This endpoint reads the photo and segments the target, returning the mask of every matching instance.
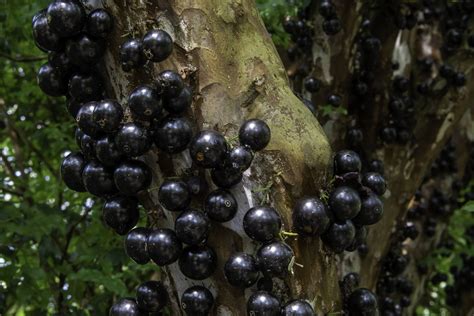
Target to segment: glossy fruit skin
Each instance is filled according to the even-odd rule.
[[[190,142],[192,138],[192,129],[190,124],[188,120],[182,117],[178,117],[168,116],[159,123],[155,130],[154,137],[154,141],[157,147],[166,152],[171,154],[175,154],[181,152],[186,149]]]
[[[253,160],[253,153],[248,147],[242,146],[236,146],[229,152],[226,163],[227,164],[234,169],[242,172],[246,170],[250,167]]]
[[[78,112],[76,116],[76,121],[80,129],[86,134],[94,138],[99,136],[101,131],[100,127],[93,119],[93,114],[98,102],[92,101],[82,105]]]
[[[293,209],[292,215],[294,228],[298,233],[304,236],[319,236],[325,232],[331,221],[326,207],[322,201],[314,197],[309,197],[298,200]]]
[[[259,274],[257,262],[253,256],[249,254],[239,252],[231,255],[227,261],[224,266],[224,273],[225,277],[229,283],[233,286],[243,288],[247,288],[255,284],[258,278]]]
[[[64,37],[69,37],[74,35],[80,32],[84,25],[86,18],[85,12],[83,8],[80,4],[75,1],[69,0],[56,0],[49,5],[47,9],[47,14],[48,22],[50,26],[59,36]]]
[[[163,92],[163,95],[167,98],[171,98],[178,97],[181,93],[184,87],[184,83],[180,75],[170,70],[165,70],[159,74],[157,82],[157,86],[159,90]]]
[[[144,154],[150,149],[151,145],[151,141],[147,129],[138,124],[132,123],[127,123],[122,126],[118,131],[115,137],[115,141],[118,149],[127,157],[135,157],[140,156]]]
[[[92,115],[93,121],[99,126],[101,130],[107,133],[112,133],[117,131],[119,127],[124,115],[122,107],[116,100],[107,99],[109,100],[103,100],[97,103]]]
[[[263,121],[258,119],[251,119],[244,122],[241,126],[239,130],[239,138],[240,144],[248,147],[255,151],[259,151],[263,149],[267,146],[270,141],[271,137],[271,133],[270,129],[267,124]]]
[[[131,92],[128,98],[128,105],[132,113],[136,116],[142,119],[151,120],[151,119],[159,116],[162,110],[161,100],[160,96],[156,90],[152,87],[148,85],[140,85]]]
[[[206,214],[200,211],[193,209],[188,209],[182,213],[176,218],[175,225],[175,229],[177,236],[180,241],[189,245],[195,245],[199,244],[203,242],[207,239],[209,233],[210,227],[210,223],[209,219]]]
[[[312,316],[316,315],[313,309],[309,303],[303,300],[293,300],[283,307],[282,314],[280,315],[289,316]]]
[[[249,298],[247,302],[247,316],[280,316],[281,309],[280,302],[276,297],[269,293],[265,291],[259,291],[252,294]]]
[[[82,181],[82,172],[86,164],[86,161],[84,157],[81,153],[72,153],[65,157],[61,165],[61,175],[62,179],[68,188],[75,191],[80,192],[85,192],[86,190]]]
[[[151,231],[149,228],[141,227],[137,227],[130,231],[127,235],[125,239],[125,249],[126,253],[131,259],[137,263],[142,265],[148,263],[150,259],[147,250],[147,240],[149,235]]]
[[[50,52],[48,55],[48,61],[51,66],[65,78],[70,76],[76,67],[67,55],[65,51],[61,50],[62,51]]]
[[[161,310],[167,305],[168,301],[168,295],[166,289],[162,283],[158,281],[148,281],[143,283],[137,288],[136,295],[136,300],[139,308],[145,311],[152,312],[156,312]]]
[[[81,128],[77,128],[80,132],[81,134],[79,140],[78,138],[79,144],[80,149],[81,147],[81,151],[87,159],[91,160],[96,158],[95,155],[95,150],[96,140],[79,130]]]
[[[39,69],[37,75],[37,81],[39,86],[44,93],[50,96],[60,96],[64,95],[67,91],[67,87],[65,79],[62,74],[53,67],[48,63],[44,63]]]
[[[259,264],[260,269],[265,276],[270,277],[277,277],[282,278],[286,276],[288,272],[289,265],[294,255],[293,250],[288,245],[280,241],[276,241],[271,243],[264,245],[260,247],[257,253],[257,260]]]
[[[222,167],[220,168],[216,168],[211,171],[211,178],[214,184],[220,188],[229,189],[241,182],[243,175],[241,171],[228,167]]]
[[[180,114],[184,112],[191,106],[192,100],[192,91],[190,87],[188,86],[184,86],[184,87],[179,95],[175,97],[171,98],[166,98],[163,103],[163,108],[171,114]]]
[[[175,232],[170,229],[156,229],[151,231],[148,237],[147,242],[147,249],[149,256],[153,262],[160,266],[168,265],[176,261],[179,257],[182,250],[182,244],[178,239]]]
[[[342,222],[336,222],[332,223],[326,231],[321,237],[325,245],[332,249],[336,253],[340,253],[344,251],[344,250],[351,245],[355,237],[356,230],[354,224],[349,220]]]
[[[173,48],[173,41],[170,35],[166,31],[160,30],[152,30],[147,32],[143,38],[143,49],[149,52],[149,59],[154,62],[159,62],[163,61],[171,55]]]
[[[189,246],[183,250],[178,262],[180,270],[185,276],[191,279],[196,280],[203,280],[209,277],[213,274],[217,267],[217,258],[216,254],[212,248],[206,245],[200,246]]]
[[[243,227],[245,232],[248,236],[254,240],[262,242],[266,242],[271,241],[279,235],[282,223],[280,215],[278,213],[274,208],[266,206],[257,206],[249,209],[246,213],[243,219]]]
[[[376,295],[369,290],[364,288],[359,288],[351,293],[348,299],[348,307],[352,315],[361,315],[367,316],[378,315],[378,308],[377,299]]]
[[[86,102],[100,99],[102,95],[103,89],[103,84],[102,80],[98,75],[92,74],[81,74],[79,73],[72,76],[69,81],[68,88],[68,92],[71,97],[79,101]]]
[[[335,174],[340,175],[351,172],[360,172],[362,163],[358,154],[353,151],[349,150],[341,150],[335,155],[334,162],[334,168]]]
[[[99,8],[91,11],[87,17],[86,28],[88,35],[99,38],[104,38],[112,32],[114,25],[114,21],[112,15],[108,11]]]
[[[95,143],[94,150],[95,148],[95,155],[98,160],[103,164],[108,167],[113,167],[119,164],[123,160],[123,156],[116,147],[113,137],[109,136],[105,136],[98,139]]]
[[[213,168],[218,167],[222,165],[226,156],[228,148],[227,143],[224,137],[219,133],[215,131],[211,130],[205,130],[197,134],[191,142],[189,147],[190,151],[191,157],[196,164],[201,167],[206,168]]]
[[[150,169],[144,162],[137,160],[131,160],[120,163],[115,170],[113,175],[115,184],[120,193],[131,196],[135,195],[139,192],[144,190],[148,188],[151,183],[152,179],[152,174]]]
[[[58,51],[62,49],[63,45],[63,41],[56,32],[52,30],[48,24],[47,18],[45,9],[35,15],[32,20],[32,24],[33,34],[34,40],[37,47],[44,51]]]
[[[308,92],[315,93],[319,91],[321,85],[321,81],[313,77],[308,77],[304,80],[304,84],[303,82],[305,88]]]
[[[384,210],[383,209],[383,202],[374,194],[370,194],[362,200],[361,209],[358,215],[354,218],[352,220],[355,225],[372,225],[380,221],[383,215]]]
[[[111,171],[107,169],[104,165],[97,161],[93,160],[84,166],[82,175],[84,186],[88,192],[94,195],[99,196],[106,196],[111,195],[117,192],[117,189],[113,181],[113,175]]]
[[[236,200],[234,196],[228,190],[218,189],[208,194],[205,203],[205,211],[210,219],[221,223],[229,221],[233,219],[238,209],[238,205]]]
[[[178,180],[165,180],[160,187],[159,192],[159,201],[167,210],[172,211],[181,211],[189,206],[191,199],[191,195],[189,189],[187,185],[184,181]]]
[[[345,186],[340,186],[333,190],[330,196],[329,201],[329,206],[331,211],[336,217],[338,219],[342,221],[354,218],[360,212],[361,208],[361,200],[359,194],[353,189],[349,187]]]
[[[362,184],[370,189],[376,194],[380,196],[384,194],[386,190],[387,186],[384,177],[378,173],[374,172],[368,172],[363,175],[362,180]]]
[[[384,174],[384,165],[382,161],[377,159],[373,159],[369,164],[368,168],[370,172],[373,172],[378,173],[383,176]]]
[[[75,65],[81,66],[84,64],[88,64],[93,65],[100,61],[103,56],[105,52],[106,45],[103,39],[96,40],[85,34],[83,34],[68,41],[66,45],[66,54]]]
[[[345,249],[347,251],[351,251],[349,252],[355,251],[362,245],[366,242],[368,231],[366,227],[367,226],[359,226],[361,227],[356,227],[356,231],[354,239],[350,246]]]
[[[118,196],[109,199],[105,202],[102,210],[103,214],[104,221],[108,226],[116,231],[120,235],[124,235],[128,233],[137,223],[139,219],[138,203],[136,199],[120,196]]]
[[[184,291],[181,297],[181,306],[187,316],[208,316],[214,304],[214,298],[211,292],[206,288],[202,286],[197,285],[189,288]]]
[[[129,39],[122,44],[120,48],[120,59],[123,70],[127,72],[145,65],[146,61],[146,57],[143,51],[143,45],[141,39]]]
[[[120,299],[111,307],[109,312],[109,316],[145,316],[145,314],[139,310],[139,308],[135,300],[131,298],[123,298],[121,299]]]

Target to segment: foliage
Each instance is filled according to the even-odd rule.
[[[59,176],[59,166],[62,159],[69,150],[77,150],[73,137],[74,131],[73,120],[66,111],[64,98],[47,98],[36,85],[36,71],[46,59],[46,55],[35,47],[31,38],[31,17],[49,1],[18,0],[14,1],[0,0],[0,145],[2,149],[0,165],[0,256],[0,315],[48,315],[59,310],[61,314],[76,315],[104,315],[115,296],[130,295],[140,280],[146,280],[153,269],[148,266],[147,270],[131,263],[124,253],[122,239],[105,228],[100,219],[100,202],[87,199],[86,194],[79,194],[65,188]]]

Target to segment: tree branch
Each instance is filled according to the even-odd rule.
[[[23,62],[27,63],[30,62],[34,62],[41,61],[47,59],[47,56],[23,56],[18,54],[14,55],[10,55],[4,52],[0,52],[0,57],[11,61],[18,62]]]

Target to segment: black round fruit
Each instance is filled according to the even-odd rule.
[[[351,293],[348,299],[347,305],[352,315],[377,315],[378,310],[377,299],[376,295],[369,290],[364,288],[359,288]]]
[[[140,67],[146,63],[146,57],[143,50],[143,45],[141,40],[137,39],[129,39],[122,44],[120,48],[120,59],[123,70],[127,72]]]
[[[144,314],[140,311],[138,306],[135,300],[131,298],[122,298],[114,304],[111,308],[109,312],[109,316],[144,316]]]
[[[111,195],[117,192],[117,189],[114,183],[113,179],[113,175],[111,171],[107,169],[104,165],[97,161],[93,160],[86,164],[83,170],[82,176],[83,180],[84,186],[88,192],[94,195],[99,196],[106,196]]]
[[[96,40],[85,34],[83,34],[68,41],[66,45],[66,53],[72,62],[74,64],[78,66],[90,65],[94,65],[98,63],[104,55],[106,47],[104,40],[100,39]]]
[[[49,5],[47,9],[47,17],[49,26],[61,37],[69,37],[73,35],[77,34],[82,31],[86,18],[85,12],[81,4],[75,1],[71,0],[56,0]]]
[[[86,190],[83,183],[82,178],[82,172],[86,164],[86,161],[83,155],[79,153],[72,153],[65,157],[61,165],[61,175],[62,179],[68,188],[75,191],[80,192],[85,192]]]
[[[115,137],[115,142],[118,149],[125,155],[129,157],[135,157],[140,156],[144,154],[150,149],[151,145],[151,141],[148,132],[146,128],[134,123],[127,123],[120,128],[117,133]]]
[[[293,300],[284,306],[282,311],[282,315],[289,316],[314,316],[316,315],[313,309],[309,303],[304,300]]]
[[[360,172],[361,168],[361,161],[359,155],[353,151],[349,150],[343,150],[338,152],[335,156],[334,161],[334,168],[335,174],[340,175],[351,172]]]
[[[274,240],[279,235],[282,223],[281,218],[277,211],[274,208],[266,206],[257,206],[248,210],[245,215],[243,219],[243,227],[247,235],[254,240],[262,242],[266,242]]]
[[[109,199],[105,202],[102,209],[104,222],[111,228],[115,230],[118,234],[123,235],[127,234],[137,223],[139,219],[138,203],[136,199],[126,197],[118,196]]]
[[[258,268],[257,262],[253,256],[245,253],[239,252],[231,255],[227,261],[224,266],[224,274],[228,282],[233,286],[242,288],[246,288],[252,286],[257,281],[259,273]]]
[[[313,77],[307,77],[304,81],[304,86],[307,91],[312,93],[316,93],[320,89],[321,81]]]
[[[234,218],[238,208],[238,205],[236,200],[232,193],[226,190],[218,189],[208,194],[205,203],[205,211],[209,218],[215,221],[220,222],[225,222],[229,221]]]
[[[195,245],[199,244],[203,242],[207,239],[210,227],[210,222],[206,214],[200,211],[192,209],[188,209],[182,213],[176,218],[175,225],[175,229],[177,236],[180,241],[189,245]]]
[[[101,38],[106,38],[111,32],[113,28],[114,24],[113,17],[106,10],[102,9],[95,9],[89,13],[86,23],[86,28],[88,35]]]
[[[358,226],[360,227],[356,227],[356,231],[354,239],[350,246],[345,249],[346,251],[350,251],[351,252],[356,250],[362,245],[366,243],[366,240],[368,232],[366,226]]]
[[[191,195],[189,189],[187,185],[184,181],[178,180],[165,180],[161,185],[159,191],[159,201],[167,210],[172,211],[181,211],[187,208],[191,200]]]
[[[383,214],[383,202],[374,194],[370,194],[362,200],[361,209],[358,215],[354,218],[352,220],[355,225],[371,225],[377,223],[382,218]]]
[[[55,52],[50,52],[48,55],[48,61],[52,67],[54,67],[56,71],[58,71],[63,77],[64,78],[69,77],[76,68],[77,67],[73,64],[71,60],[67,55],[65,51],[59,51]]]
[[[167,112],[168,111],[171,114],[180,114],[187,110],[191,105],[192,101],[192,92],[190,87],[185,85],[181,92],[178,96],[172,98],[168,98],[163,102],[163,106]]]
[[[196,164],[201,167],[208,168],[214,168],[223,165],[227,152],[228,148],[227,143],[224,137],[219,133],[215,131],[211,130],[205,130],[197,134],[191,142],[190,145],[190,151],[191,157]]]
[[[289,270],[289,266],[294,255],[293,251],[288,245],[280,241],[276,241],[271,243],[264,245],[260,247],[257,253],[257,259],[260,269],[263,273],[265,275],[269,277],[278,277],[283,278],[288,274]]]
[[[114,182],[120,193],[127,195],[135,195],[139,192],[144,190],[148,188],[151,183],[152,178],[152,174],[150,169],[144,162],[137,160],[130,160],[121,163],[114,171]]]
[[[67,91],[67,87],[66,80],[63,76],[61,72],[57,70],[48,63],[44,63],[39,69],[37,75],[37,81],[39,86],[44,93],[51,96],[60,96],[64,95]]]
[[[332,223],[326,231],[321,237],[325,245],[332,249],[336,253],[340,253],[342,252],[351,245],[355,237],[356,230],[354,224],[349,220],[342,222],[336,222]]]
[[[149,256],[153,262],[160,266],[168,265],[176,261],[179,257],[182,250],[182,244],[178,239],[175,232],[170,229],[155,229],[150,232],[147,241],[147,249]]]
[[[241,182],[243,175],[241,171],[234,169],[230,167],[223,167],[219,168],[216,168],[211,171],[211,178],[214,184],[220,188],[229,189]]]
[[[155,130],[154,137],[154,141],[157,147],[166,152],[171,154],[175,154],[180,152],[186,149],[191,140],[192,136],[192,129],[190,124],[188,120],[182,117],[178,117],[168,116],[160,122],[157,126]]]
[[[138,264],[145,264],[149,262],[150,258],[147,251],[147,240],[149,235],[151,231],[149,228],[141,227],[137,227],[130,231],[127,235],[125,239],[125,250],[127,255]]]
[[[68,92],[70,96],[74,99],[79,101],[86,102],[100,99],[102,95],[103,89],[103,84],[102,80],[98,75],[92,74],[82,74],[78,73],[73,75],[70,79],[68,85]]]
[[[217,257],[213,249],[206,245],[200,246],[193,245],[195,246],[190,246],[184,249],[178,261],[180,270],[185,276],[191,279],[196,280],[201,280],[205,279],[209,277],[213,274],[217,267]]]
[[[161,100],[160,96],[156,90],[152,87],[148,85],[140,85],[131,92],[128,98],[128,105],[132,113],[138,117],[142,119],[146,119],[150,120],[159,116],[162,110]]]
[[[376,194],[380,196],[384,194],[387,186],[384,178],[381,174],[374,172],[368,172],[363,175],[362,180],[362,184],[370,189]]]
[[[368,168],[369,171],[372,172],[378,173],[383,176],[384,172],[384,165],[382,161],[377,159],[372,159],[374,160],[370,161]]]
[[[162,283],[158,281],[148,281],[143,283],[137,288],[136,295],[136,300],[139,307],[141,309],[148,312],[157,312],[161,310],[165,307],[168,302],[168,295],[166,289]]]
[[[247,315],[252,316],[281,316],[280,311],[281,313],[280,306],[280,301],[276,297],[269,293],[265,291],[259,291],[252,294],[249,298],[247,302]]]
[[[80,128],[77,128],[77,131],[80,131],[79,135],[75,135],[77,136],[76,141],[77,141],[82,153],[83,153],[86,158],[91,160],[96,158],[95,155],[95,148],[96,142],[93,138],[86,134],[81,131]]]
[[[181,298],[181,306],[187,316],[208,316],[214,304],[214,298],[211,292],[206,288],[202,286],[197,285],[189,288],[184,291]]]
[[[149,59],[154,62],[159,62],[163,61],[171,55],[173,48],[173,41],[170,35],[166,32],[162,30],[152,30],[147,32],[143,38],[143,48]]]
[[[298,200],[294,207],[292,216],[294,228],[298,233],[304,236],[319,236],[325,232],[331,221],[326,207],[322,201],[314,197],[309,197]]]
[[[226,163],[230,166],[235,170],[243,172],[244,171],[248,169],[251,165],[253,158],[253,154],[249,147],[242,146],[236,146],[229,152]]]
[[[32,20],[33,37],[38,48],[44,51],[58,51],[62,49],[63,45],[63,41],[55,31],[51,29],[48,23],[47,18],[46,11],[42,10],[35,15]]]
[[[180,75],[170,70],[165,70],[159,74],[157,82],[157,86],[159,90],[163,92],[163,95],[167,98],[171,98],[178,97],[181,93],[184,87],[184,83]]]
[[[340,186],[333,190],[330,196],[329,201],[330,210],[334,214],[336,218],[342,221],[354,218],[360,212],[361,208],[361,200],[359,194],[353,189],[349,187],[345,186]]]
[[[78,112],[76,116],[76,121],[80,129],[86,134],[94,138],[98,137],[100,135],[101,129],[99,125],[93,120],[93,114],[98,102],[92,101],[82,105]]]
[[[124,115],[122,107],[116,100],[104,100],[97,103],[93,112],[92,118],[95,123],[100,126],[101,130],[107,133],[112,133],[117,131],[119,127]]]
[[[241,126],[239,130],[239,140],[241,145],[247,146],[251,148],[252,150],[257,151],[264,149],[270,141],[271,137],[271,132],[269,127],[264,121],[257,119],[251,119],[244,122]]]

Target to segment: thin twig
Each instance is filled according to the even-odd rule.
[[[27,56],[17,55],[13,56],[3,52],[0,52],[0,57],[4,58],[11,61],[18,62],[32,62],[41,61],[47,59],[47,56]]]

